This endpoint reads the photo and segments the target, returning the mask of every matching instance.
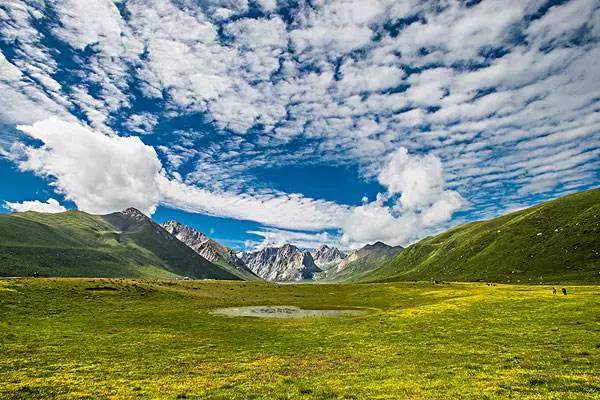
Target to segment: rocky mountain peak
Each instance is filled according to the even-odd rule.
[[[193,248],[200,245],[210,239],[206,235],[194,229],[184,225],[177,221],[172,221],[163,222],[161,226],[170,233],[189,246]]]
[[[316,265],[310,252],[301,250],[295,246],[290,244],[285,244],[280,247],[266,247],[258,251],[244,253],[241,258],[253,272],[264,279],[275,281],[295,281],[313,279],[316,273],[321,272],[320,268]]]
[[[136,220],[139,221],[145,221],[150,219],[149,217],[136,208],[132,207],[130,207],[120,212],[123,215]]]
[[[315,264],[321,268],[325,268],[328,266],[332,266],[337,264],[343,260],[347,256],[341,251],[335,247],[323,244],[317,249],[312,251],[311,254],[314,260]]]

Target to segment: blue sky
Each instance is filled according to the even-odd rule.
[[[70,1],[56,2],[14,0],[0,4],[0,211],[34,210],[52,212],[75,208],[98,215],[134,206],[160,220],[178,219],[235,248],[247,248],[289,242],[308,248],[323,243],[349,248],[380,240],[393,244],[405,244],[464,221],[487,218],[572,192],[598,186],[600,179],[600,6],[593,0],[549,1],[435,1],[353,0],[321,1],[235,0]]]

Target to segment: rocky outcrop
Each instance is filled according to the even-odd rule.
[[[312,280],[317,273],[322,271],[315,263],[312,256],[309,251],[303,251],[290,244],[286,244],[280,247],[266,247],[259,251],[243,253],[242,259],[246,264],[255,274],[264,279],[272,281],[291,281]]]

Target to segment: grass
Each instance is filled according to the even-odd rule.
[[[438,235],[426,238],[409,247],[374,271],[364,276],[351,277],[366,282],[430,280],[473,281],[487,281],[519,283],[544,283],[563,282],[600,283],[600,188],[567,196],[529,208],[486,221],[471,222],[451,229]]]
[[[328,285],[278,285],[262,282],[190,282],[101,279],[22,279],[0,281],[0,399],[95,399],[99,398],[230,399],[445,399],[450,398],[473,399],[600,399],[600,290],[598,286],[568,286],[569,295],[552,295],[548,286],[504,285],[489,287],[480,283],[456,283],[440,285],[425,283],[399,283]],[[367,316],[292,320],[225,317],[209,314],[213,308],[244,305],[290,305],[308,308],[360,307],[371,311]]]

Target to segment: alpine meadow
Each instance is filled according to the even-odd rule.
[[[593,0],[5,0],[0,7],[0,399],[215,399],[317,399],[461,399],[600,400],[600,2]]]

